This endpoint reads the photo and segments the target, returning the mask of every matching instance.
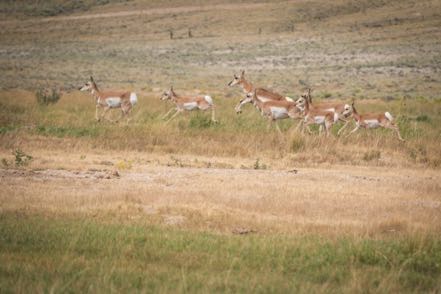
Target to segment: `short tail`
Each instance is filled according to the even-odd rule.
[[[385,115],[390,122],[394,121],[393,120],[393,117],[389,112],[385,112]]]
[[[207,95],[205,96],[204,97],[204,98],[208,104],[213,105],[213,100],[211,96]]]
[[[138,100],[137,97],[136,93],[135,92],[131,92],[130,97],[130,102],[132,105],[132,106],[136,104]]]
[[[286,96],[285,99],[286,101],[291,102],[295,102],[293,101],[295,100],[290,97]]]

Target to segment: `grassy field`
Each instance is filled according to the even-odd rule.
[[[4,278],[0,283],[2,290],[8,292],[26,292],[31,288],[37,292],[118,292],[122,291],[165,292],[295,292],[301,293],[320,292],[363,292],[369,289],[376,292],[425,292],[440,288],[441,243],[438,238],[426,236],[422,237],[400,237],[381,240],[344,237],[333,239],[309,236],[248,236],[244,237],[216,235],[208,233],[193,233],[171,229],[165,229],[137,224],[98,223],[93,221],[74,221],[70,219],[51,219],[13,214],[1,216],[0,229],[1,236],[0,271]],[[26,267],[16,266],[25,263]]]
[[[0,289],[5,292],[322,292],[438,293],[441,289],[441,95],[441,3],[437,1],[323,1],[190,1],[186,0],[80,1],[53,0],[49,1],[4,1],[0,3],[0,190]],[[297,121],[282,121],[280,135],[248,104],[239,116],[233,110],[243,93],[226,85],[243,68],[251,82],[295,98],[311,86],[315,101],[355,101],[359,113],[391,111],[406,142],[400,142],[390,130],[362,130],[348,138],[336,135],[340,124],[332,129],[333,136],[303,135],[294,130]],[[128,123],[95,122],[93,97],[77,90],[92,75],[102,89],[124,89],[137,91],[139,100]],[[159,100],[161,93],[171,85],[181,94],[210,94],[214,99],[219,124],[210,123],[210,113],[185,113],[168,124],[160,118],[174,105]],[[37,103],[36,94],[39,90],[55,89],[63,95],[57,103],[46,106]]]

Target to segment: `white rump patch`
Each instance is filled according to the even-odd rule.
[[[290,102],[294,102],[294,99],[291,98],[287,96],[286,95],[285,100]]]
[[[183,105],[184,109],[188,110],[192,110],[198,108],[198,106],[197,102],[187,102],[189,103],[184,103]]]
[[[276,119],[283,119],[288,117],[288,113],[286,109],[282,107],[271,107],[270,109],[273,117]]]
[[[368,128],[378,128],[380,125],[378,120],[376,119],[373,119],[369,120],[365,120],[364,122]]]
[[[213,101],[211,96],[207,95],[205,96],[204,97],[204,98],[208,104],[213,105]]]
[[[137,101],[137,97],[136,93],[132,92],[131,91],[130,98],[130,102],[133,106],[134,105],[136,104],[138,100]]]
[[[119,108],[121,105],[121,98],[119,97],[109,97],[105,99],[105,101],[108,107],[113,108]]]
[[[393,117],[392,116],[389,112],[385,112],[385,115],[390,122],[394,121],[393,120]]]

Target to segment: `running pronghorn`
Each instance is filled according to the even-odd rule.
[[[312,101],[311,90],[309,87],[306,92],[300,96],[309,101],[309,105],[310,109],[319,109],[321,110],[334,112],[337,116],[338,120],[344,123],[344,124],[338,131],[337,135],[341,135],[339,134],[346,128],[350,121],[349,117],[351,113],[345,113],[345,109],[350,106],[349,105],[345,103],[339,102],[324,102],[313,104]]]
[[[302,126],[302,132],[304,132],[304,128],[306,127],[309,133],[312,133],[310,129],[309,130],[309,125],[313,124],[317,124],[321,127],[324,127],[326,134],[329,137],[330,129],[334,123],[338,120],[338,116],[335,112],[327,110],[315,108],[311,107],[309,100],[302,95],[296,102],[300,108],[302,105],[304,108],[303,115],[304,113],[304,118]]]
[[[359,114],[355,107],[354,102],[352,102],[351,110],[350,111],[356,123],[356,127],[347,135],[347,137],[358,130],[360,127],[368,129],[372,129],[380,127],[386,128],[394,130],[397,134],[400,141],[405,141],[401,136],[398,126],[393,122],[393,118],[390,112],[379,113],[375,113]]]
[[[217,122],[215,118],[215,106],[212,97],[207,95],[203,96],[183,96],[177,95],[174,91],[172,86],[169,90],[164,92],[160,100],[172,100],[175,104],[177,106],[169,110],[163,117],[164,120],[173,110],[177,111],[166,121],[168,122],[180,113],[184,111],[184,110],[191,111],[196,109],[205,110],[211,109],[211,119],[213,122]]]
[[[97,86],[92,76],[91,76],[89,81],[83,86],[78,90],[83,91],[90,91],[92,96],[96,99],[96,108],[95,117],[98,122],[104,117],[108,110],[116,108],[120,108],[122,112],[120,119],[124,116],[129,114],[132,108],[137,102],[137,97],[136,93],[132,92],[110,91],[100,91]],[[105,109],[99,117],[99,108]]]
[[[268,118],[270,123],[275,123],[277,129],[280,134],[282,133],[278,125],[277,121],[281,119],[291,118],[294,119],[298,119],[302,118],[302,113],[303,109],[299,108],[296,102],[283,100],[270,100],[263,102],[257,97],[257,88],[254,92],[248,93],[245,99],[251,99],[254,105],[260,110],[262,115]]]
[[[228,83],[228,86],[233,87],[231,86],[239,85],[242,89],[245,94],[256,92],[256,94],[260,101],[263,102],[274,100],[289,101],[293,102],[293,99],[281,95],[267,90],[263,88],[254,88],[251,82],[247,81],[245,78],[245,72],[246,71],[242,70],[240,76],[234,74],[233,80]],[[244,104],[252,102],[252,97],[247,96],[247,97],[241,100],[235,107],[236,112],[239,113],[241,112],[241,109]]]

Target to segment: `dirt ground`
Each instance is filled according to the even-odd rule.
[[[441,176],[438,171],[429,170],[342,166],[262,170],[246,166],[250,164],[244,161],[241,168],[214,168],[200,164],[207,159],[192,157],[194,164],[184,165],[186,158],[132,154],[120,155],[123,161],[112,154],[97,154],[84,156],[80,154],[64,154],[52,155],[43,153],[26,169],[0,169],[1,185],[0,199],[2,211],[64,215],[84,215],[106,219],[110,217],[126,221],[144,221],[193,229],[220,232],[280,232],[293,233],[315,231],[326,234],[342,233],[369,234],[386,234],[409,233],[417,230],[440,231],[441,201]],[[212,166],[239,161],[233,158],[211,158]]]

